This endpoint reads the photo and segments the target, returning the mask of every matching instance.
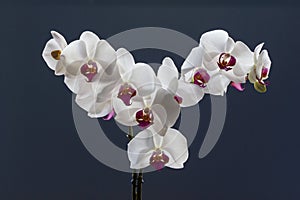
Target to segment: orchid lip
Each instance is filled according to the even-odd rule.
[[[202,69],[198,69],[194,74],[192,82],[193,83],[203,88],[205,88],[207,83],[208,83],[209,79],[210,79],[210,75],[208,74],[206,70]]]
[[[56,60],[60,60],[61,54],[61,50],[55,50],[51,52],[52,59],[53,58]]]
[[[80,67],[81,74],[82,74],[87,78],[87,82],[91,82],[98,72],[98,68],[96,63],[91,61],[90,61],[86,64],[82,65],[81,69]]]
[[[160,170],[165,167],[165,165],[169,162],[169,158],[162,150],[158,149],[156,149],[152,154],[152,156],[150,158],[150,163],[156,170]]]
[[[183,102],[183,98],[177,95],[175,95],[174,98],[177,102],[179,104],[181,104]]]
[[[266,85],[270,84],[267,82],[262,81],[266,79],[267,79],[269,69],[265,67],[263,67],[261,73],[261,78],[259,78],[256,76],[257,81],[261,84]]]
[[[117,97],[121,99],[124,103],[127,106],[131,105],[131,98],[135,96],[136,96],[136,90],[131,87],[128,83],[126,83],[122,85],[121,84],[118,95]]]
[[[143,109],[136,112],[136,121],[137,121],[139,126],[144,129],[148,127],[153,124],[153,119],[154,119],[152,111],[150,110],[151,109],[147,107]]]
[[[261,74],[262,79],[263,78],[267,77],[268,73],[268,68],[264,67],[263,68]]]
[[[236,58],[230,54],[228,53],[221,53],[219,57],[219,59],[217,63],[220,69],[227,71],[231,70],[232,68],[236,63]]]

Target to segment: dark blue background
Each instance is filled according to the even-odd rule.
[[[65,35],[68,42],[77,38],[83,30],[91,30],[104,38],[128,29],[149,26],[165,27],[179,31],[197,40],[203,32],[217,28],[227,29],[234,39],[245,41],[252,49],[263,40],[273,62],[270,80],[271,84],[267,93],[262,95],[254,91],[251,85],[246,85],[246,91],[242,94],[230,88],[227,97],[228,103],[226,123],[221,138],[211,153],[201,161],[198,157],[198,152],[209,123],[210,113],[209,96],[200,102],[201,120],[199,133],[190,149],[190,158],[184,169],[179,171],[167,169],[162,171],[145,175],[144,200],[157,199],[245,200],[299,200],[300,194],[299,129],[299,50],[300,20],[299,5],[296,1],[274,2],[270,0],[265,2],[215,1],[183,3],[178,1],[172,3],[150,1],[144,4],[138,1],[128,4],[120,0],[115,2],[81,1],[76,2],[55,0],[42,2],[33,0],[24,2],[15,0],[1,3],[0,13],[1,31],[1,45],[0,49],[1,63],[1,96],[0,175],[0,199],[7,200],[64,200],[129,199],[130,189],[130,174],[119,172],[104,166],[90,155],[80,141],[73,123],[71,93],[64,85],[62,77],[55,77],[41,58],[41,52],[50,36],[49,31],[54,29]],[[159,62],[164,56],[173,55],[178,66],[184,60],[167,52],[151,50],[133,52],[138,61]],[[112,128],[109,136],[117,145],[126,147],[126,138],[118,129]]]

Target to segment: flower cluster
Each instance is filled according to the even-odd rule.
[[[214,30],[203,34],[200,39],[199,46],[193,48],[180,68],[180,72],[171,58],[165,57],[156,74],[149,64],[136,62],[130,52],[123,48],[116,50],[106,41],[100,38],[92,32],[86,31],[82,33],[79,39],[68,44],[62,35],[54,31],[51,32],[53,38],[48,41],[42,54],[45,61],[50,68],[55,71],[55,75],[64,75],[64,82],[71,91],[76,94],[76,103],[83,109],[87,111],[89,116],[95,118],[101,117],[105,120],[113,118],[121,124],[128,126],[139,126],[142,130],[128,143],[128,155],[132,169],[141,169],[151,165],[156,169],[160,169],[166,166],[172,168],[182,168],[188,157],[188,147],[186,137],[176,129],[172,128],[179,116],[181,108],[195,105],[203,98],[204,94],[224,95],[230,85],[243,92],[241,84],[249,80],[259,92],[266,92],[267,80],[270,71],[271,63],[267,50],[262,50],[263,44],[258,44],[253,53],[242,41],[234,41],[224,30]]]

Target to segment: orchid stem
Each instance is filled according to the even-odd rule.
[[[138,198],[139,200],[137,191],[138,181],[138,174],[135,169],[134,171],[133,169],[131,182],[132,184],[132,200],[137,200]],[[133,129],[130,125],[128,128],[128,134],[127,136],[129,139],[130,142],[133,138],[134,137],[133,133]]]
[[[143,173],[141,168],[138,175],[137,186],[137,200],[142,200],[142,185],[144,181],[143,180]]]

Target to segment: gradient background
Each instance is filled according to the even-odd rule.
[[[145,174],[144,200],[156,199],[247,200],[300,200],[300,167],[299,154],[300,150],[299,119],[299,52],[300,18],[299,5],[294,1],[274,2],[270,0],[265,2],[253,1],[244,4],[237,0],[226,1],[184,2],[175,1],[172,5],[158,1],[149,1],[144,4],[138,1],[128,4],[121,1],[108,2],[88,1],[43,1],[33,0],[24,2],[15,0],[0,3],[1,41],[0,53],[1,59],[1,99],[0,170],[0,200],[94,200],[99,199],[128,200],[130,196],[130,174],[119,172],[104,166],[90,155],[80,141],[73,123],[71,93],[64,85],[62,77],[55,77],[42,59],[41,54],[45,44],[50,38],[50,30],[56,30],[63,34],[69,42],[77,38],[83,30],[92,30],[105,39],[124,30],[140,27],[151,26],[165,27],[176,30],[188,35],[197,40],[203,32],[217,28],[222,28],[228,31],[234,39],[244,41],[252,49],[263,40],[273,62],[270,80],[271,84],[267,93],[263,95],[257,93],[248,83],[244,94],[230,88],[227,97],[228,102],[226,123],[219,141],[211,153],[203,159],[198,159],[198,152],[207,129],[210,117],[210,101],[208,95],[199,103],[201,111],[200,130],[190,149],[190,158],[184,170],[165,169],[160,172]],[[137,61],[154,62],[161,62],[162,58],[168,55],[175,59],[177,66],[182,63],[183,59],[167,52],[147,49],[134,52]],[[108,136],[115,144],[125,148],[127,141],[122,132],[113,126],[113,122],[100,122],[106,124]]]

